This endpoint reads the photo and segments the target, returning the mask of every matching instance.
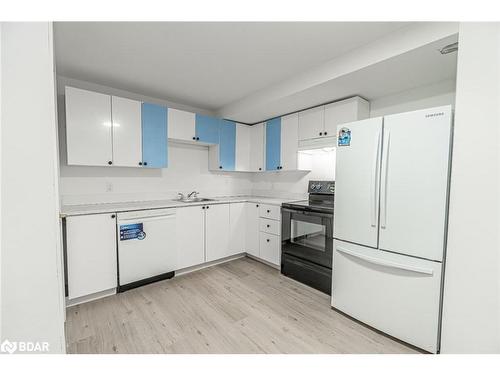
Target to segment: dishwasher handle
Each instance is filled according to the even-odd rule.
[[[120,219],[118,220],[118,224],[135,222],[148,222],[161,220],[170,219],[175,219],[175,213],[170,213],[172,214],[164,214],[152,216],[140,217],[133,218],[127,219]]]

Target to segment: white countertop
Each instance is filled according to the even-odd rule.
[[[285,199],[272,197],[252,196],[225,196],[221,197],[210,197],[213,201],[187,203],[171,200],[136,201],[130,202],[104,203],[73,205],[63,205],[61,208],[61,217],[68,216],[83,215],[90,214],[109,213],[150,209],[169,208],[191,206],[197,206],[211,204],[218,204],[244,202],[252,202],[264,204],[277,205],[279,206],[283,203],[288,202],[299,201],[296,199]]]

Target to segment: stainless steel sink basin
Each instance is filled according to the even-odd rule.
[[[184,198],[186,199],[176,198],[178,199],[174,199],[174,201],[185,203],[193,203],[202,202],[215,201],[215,199],[201,198]]]

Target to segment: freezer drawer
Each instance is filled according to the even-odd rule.
[[[408,343],[433,353],[438,351],[438,333],[442,263],[409,257],[334,240],[333,278],[332,285],[332,306],[337,309],[377,329]]]

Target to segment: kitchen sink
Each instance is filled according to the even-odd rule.
[[[207,202],[211,201],[215,201],[215,199],[201,198],[187,198],[181,199],[183,198],[179,198],[175,199],[172,199],[177,202],[188,203]]]

